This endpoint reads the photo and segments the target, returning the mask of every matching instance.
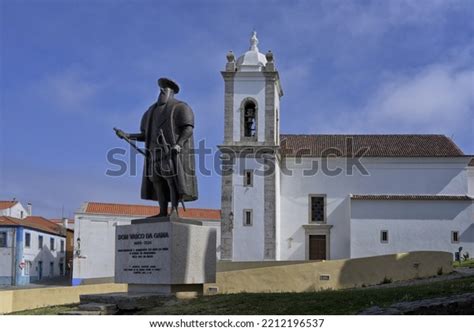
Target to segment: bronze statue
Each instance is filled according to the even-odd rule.
[[[160,93],[157,101],[146,111],[141,120],[140,133],[130,134],[114,128],[118,137],[127,141],[140,152],[145,155],[145,160],[141,191],[142,199],[158,201],[160,208],[160,212],[157,216],[168,216],[168,204],[171,200],[171,215],[178,214],[178,203],[188,201],[195,201],[198,197],[195,170],[193,130],[194,126],[194,115],[192,110],[185,102],[175,99],[174,95],[179,93],[179,87],[177,83],[167,78],[160,78],[158,82]],[[145,153],[134,144],[132,140],[145,142]]]

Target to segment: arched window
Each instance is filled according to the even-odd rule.
[[[254,102],[252,101],[248,101],[245,103],[244,110],[244,137],[255,137],[256,131],[256,106]]]

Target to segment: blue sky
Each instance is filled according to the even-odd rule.
[[[251,30],[257,29],[261,52],[273,51],[285,94],[281,106],[281,133],[442,133],[451,137],[468,155],[474,153],[474,1],[466,1],[139,1],[88,0],[84,1],[1,1],[0,5],[1,14],[0,123],[0,199],[17,199],[33,203],[34,213],[50,217],[70,216],[85,201],[143,203],[139,197],[141,162],[137,176],[107,177],[106,153],[111,148],[125,146],[113,134],[112,127],[117,126],[127,131],[137,131],[142,114],[157,97],[156,79],[161,76],[170,76],[180,83],[182,91],[178,96],[190,104],[196,115],[196,140],[205,139],[207,146],[214,147],[223,141],[223,81],[219,73],[225,66],[227,51],[231,49],[238,55],[247,50]],[[220,178],[216,175],[199,177],[200,199],[191,206],[220,208]]]

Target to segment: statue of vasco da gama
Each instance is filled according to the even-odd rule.
[[[177,83],[167,78],[159,78],[158,83],[160,90],[158,100],[149,107],[142,117],[139,133],[130,134],[117,129],[116,133],[118,137],[126,140],[133,145],[133,140],[145,143],[145,159],[141,191],[141,199],[158,201],[160,208],[160,213],[154,216],[168,216],[168,203],[171,202],[171,215],[178,215],[178,203],[197,200],[198,196],[195,168],[194,143],[193,135],[194,123],[194,115],[192,110],[186,103],[179,100],[174,97],[180,89]]]

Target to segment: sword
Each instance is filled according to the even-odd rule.
[[[174,173],[172,177],[173,182],[176,188],[176,190],[178,189],[177,172],[177,168],[174,163],[172,157],[172,150],[171,145],[168,144],[165,137],[162,129],[160,129],[158,137],[158,143],[166,149],[164,149],[165,155],[166,153],[169,158],[168,164],[171,169],[172,169]],[[180,202],[184,211],[186,211],[186,208],[183,199],[179,199],[178,203]]]
[[[146,153],[141,149],[132,141],[127,137],[125,136],[121,130],[114,127],[113,129],[119,137],[123,139],[129,143],[136,151],[145,156],[146,156]]]

